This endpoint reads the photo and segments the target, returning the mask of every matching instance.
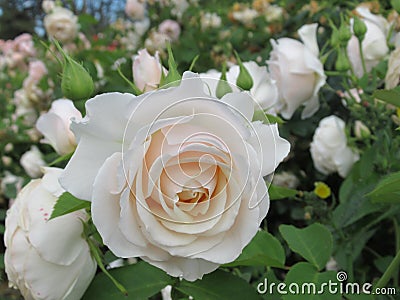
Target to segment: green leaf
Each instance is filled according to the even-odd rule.
[[[285,282],[287,287],[292,286],[292,289],[287,288],[288,293],[281,298],[287,300],[340,300],[341,298],[340,290],[336,276],[336,272],[330,271],[320,273],[313,265],[305,262],[301,262],[294,265],[286,275]],[[336,283],[337,293],[330,293],[328,285],[330,281]],[[299,290],[297,294],[296,287],[299,286]],[[319,293],[323,289],[323,293]],[[295,293],[291,293],[291,289]]]
[[[373,93],[373,97],[390,104],[400,107],[400,93],[399,91],[395,89],[390,89],[392,90],[377,90]]]
[[[107,300],[111,299],[116,300],[120,299],[123,300],[144,300],[154,295],[167,285],[173,284],[174,280],[163,271],[144,262],[143,260],[135,264],[110,270],[109,273],[127,289],[128,295],[124,296],[114,285],[104,273],[100,273],[96,275],[82,299],[85,300]]]
[[[400,203],[400,172],[396,172],[389,175],[378,183],[374,190],[367,195],[373,203]]]
[[[204,276],[203,279],[192,282],[189,282],[184,280],[176,287],[179,291],[196,299],[206,300],[225,299],[235,300],[252,299],[261,299],[254,288],[244,280],[227,272],[220,270],[218,270],[210,274]]]
[[[274,236],[269,233],[265,231],[259,231],[253,239],[243,250],[242,254],[233,262],[225,265],[229,267],[240,266],[267,266],[274,267],[283,268],[285,263],[285,253],[283,248],[281,244]]]
[[[282,124],[286,122],[279,117],[280,116],[276,116],[269,114],[268,114],[261,110],[256,110],[253,116],[253,121],[261,121],[265,124],[273,124],[277,123],[278,124]]]
[[[91,202],[79,199],[75,197],[71,194],[68,192],[64,192],[59,198],[56,203],[53,209],[50,220],[63,215],[82,209],[89,208],[91,204]]]
[[[64,161],[68,160],[72,157],[73,153],[72,151],[71,153],[69,153],[65,155],[59,157],[53,161],[49,163],[49,166],[52,166]]]
[[[291,225],[280,225],[279,230],[283,237],[289,245],[289,248],[300,255],[320,270],[323,269],[331,256],[332,252],[333,242],[332,236],[329,230],[324,225],[317,223],[315,223],[303,229],[299,229]]]
[[[271,184],[269,187],[268,192],[269,192],[270,200],[277,200],[281,199],[290,198],[296,196],[298,192],[297,191],[297,190],[287,188],[274,185]]]

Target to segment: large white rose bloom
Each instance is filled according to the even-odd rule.
[[[271,79],[276,81],[279,93],[279,99],[275,109],[286,119],[290,119],[298,108],[304,104],[304,108],[301,115],[303,119],[312,116],[319,108],[319,100],[318,93],[321,87],[325,84],[326,80],[322,64],[318,57],[319,55],[319,50],[316,37],[317,28],[317,24],[302,25],[302,27],[297,31],[303,43],[297,40],[289,38],[281,38],[276,41],[270,40],[273,48],[270,54],[270,58],[267,62],[271,75]]]
[[[80,211],[49,220],[54,204],[63,191],[58,182],[58,178],[62,170],[55,168],[46,168],[46,173],[43,178],[31,181],[18,195],[14,203],[7,213],[6,222],[6,229],[4,238],[6,247],[5,256],[5,268],[10,285],[19,289],[25,299],[45,300],[75,300],[80,299],[91,281],[96,271],[96,264],[90,254],[89,248],[82,236],[83,226],[82,221],[87,217],[85,211]]]
[[[331,115],[321,120],[318,127],[314,133],[313,140],[310,146],[310,150],[314,165],[317,170],[326,175],[331,173],[338,172],[341,177],[346,177],[355,162],[359,159],[359,155],[351,150],[347,145],[347,140],[345,132],[345,124],[343,120],[333,115]]]
[[[219,100],[206,94],[204,83],[197,74],[185,72],[179,86],[147,93],[137,97],[130,94],[110,93],[97,96],[86,103],[87,116],[80,122],[71,125],[78,139],[78,145],[60,180],[61,184],[76,197],[92,201],[92,218],[104,242],[117,257],[139,257],[175,276],[180,276],[188,280],[193,281],[214,270],[221,264],[230,262],[237,258],[256,233],[268,210],[269,204],[267,188],[262,176],[272,173],[289,151],[290,146],[287,141],[279,137],[277,125],[265,125],[260,122],[251,122],[253,114],[253,103],[248,93],[229,93]]]

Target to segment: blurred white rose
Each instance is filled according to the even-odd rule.
[[[214,13],[207,12],[207,13],[201,15],[201,26],[202,30],[205,30],[209,28],[216,28],[220,27],[222,22],[221,18],[218,14]]]
[[[127,0],[126,3],[125,9],[125,13],[131,18],[140,20],[144,18],[146,13],[146,1],[144,0]]]
[[[87,216],[83,210],[59,217],[49,221],[55,203],[63,191],[58,183],[58,177],[62,170],[54,168],[46,168],[46,173],[43,178],[31,181],[18,195],[14,203],[7,213],[5,234],[4,239],[6,248],[4,260],[10,286],[18,288],[25,299],[45,300],[56,299],[75,300],[80,299],[94,276],[96,269],[96,264],[90,254],[89,247],[82,236],[83,228],[82,220],[86,220]]]
[[[160,82],[162,75],[162,71],[166,75],[167,71],[162,65],[157,51],[153,57],[148,53],[146,49],[138,50],[138,55],[133,56],[133,77],[135,85],[142,91],[146,92],[157,89]]]
[[[271,174],[291,149],[289,143],[279,136],[277,124],[267,125],[257,122],[251,122],[254,110],[253,99],[245,92],[229,93],[220,99],[207,95],[204,90],[204,83],[197,74],[185,72],[179,86],[158,90],[135,97],[130,94],[110,93],[97,96],[86,103],[87,115],[84,122],[72,123],[72,130],[80,137],[77,148],[60,179],[61,184],[76,197],[92,201],[92,218],[105,244],[118,257],[138,257],[164,270],[170,275],[192,281],[215,270],[221,264],[235,260],[257,232],[261,221],[265,218],[269,205],[268,191],[263,176]]]
[[[392,51],[389,57],[388,63],[388,67],[387,72],[385,78],[385,88],[388,89],[392,89],[398,86],[400,82],[400,47],[399,47]]]
[[[36,146],[31,146],[30,150],[26,152],[22,155],[20,159],[20,163],[24,169],[27,174],[32,178],[36,178],[41,176],[43,174],[42,169],[42,167],[46,165],[45,161],[43,159],[42,154]]]
[[[44,20],[44,24],[47,34],[51,37],[63,43],[71,42],[77,35],[79,27],[78,20],[77,16],[73,14],[73,12],[65,8],[56,6],[51,13],[45,16]]]
[[[386,27],[377,21],[373,22],[372,15],[367,8],[363,7],[356,10],[359,12],[363,12],[361,16],[366,16],[365,10],[368,11],[367,18],[361,18],[367,27],[367,31],[361,45],[364,57],[367,72],[370,72],[372,68],[379,64],[388,53],[389,49],[386,40]],[[359,41],[353,34],[347,46],[347,51],[350,62],[357,77],[362,77],[364,73],[360,53]]]
[[[314,133],[313,140],[310,146],[310,150],[314,165],[317,170],[326,175],[337,171],[341,177],[346,177],[355,162],[359,159],[359,155],[347,146],[347,140],[345,132],[345,124],[343,120],[333,115],[331,115],[321,120],[318,127]]]
[[[290,119],[298,108],[303,105],[305,106],[301,115],[303,119],[312,116],[319,108],[319,100],[318,93],[320,89],[326,82],[326,77],[324,73],[323,66],[318,57],[319,51],[316,36],[317,24],[309,24],[301,27],[298,31],[300,37],[303,43],[290,38],[281,38],[276,41],[272,40],[271,41],[273,47],[268,64],[272,79],[276,81],[279,93],[279,100],[276,107],[277,111],[286,119]]]
[[[43,0],[42,4],[42,8],[44,12],[48,14],[49,13],[55,8],[55,2],[51,0]]]
[[[76,145],[75,137],[70,129],[71,119],[79,121],[82,119],[82,115],[75,107],[72,101],[67,99],[60,99],[53,102],[49,111],[39,117],[36,124],[36,128],[42,133],[45,138],[41,141],[44,143],[50,144],[58,154],[63,155],[70,153],[75,149]]]
[[[164,34],[168,36],[169,37],[171,41],[177,41],[179,38],[181,31],[181,29],[179,23],[173,20],[168,19],[166,20],[165,20],[159,25],[158,30],[159,32]]]
[[[242,10],[238,11],[234,11],[232,14],[233,19],[242,23],[247,26],[252,25],[254,19],[259,15],[257,11],[253,9],[247,7]]]
[[[170,39],[171,38],[167,35],[163,33],[156,31],[152,31],[146,39],[145,42],[145,48],[152,52],[159,51],[167,48],[167,43]]]

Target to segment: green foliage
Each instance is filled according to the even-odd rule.
[[[146,263],[146,262],[141,261],[135,264],[110,270],[110,274],[119,282],[126,287],[128,295],[124,295],[118,290],[104,273],[97,274],[83,297],[82,300],[107,300],[111,299],[132,300],[145,300],[156,294],[167,285],[173,284],[174,280],[163,271]]]
[[[396,172],[387,176],[387,177],[380,181],[373,191],[368,194],[369,197],[373,203],[387,203],[400,204],[400,172]]]
[[[184,280],[177,285],[176,289],[185,294],[194,297],[194,299],[210,300],[219,299],[230,299],[234,300],[251,299],[261,299],[254,288],[250,286],[247,282],[228,272],[218,270],[210,274],[204,276],[203,279],[193,282],[189,282]]]
[[[279,228],[280,232],[291,250],[299,254],[319,270],[323,269],[331,256],[333,244],[332,236],[329,230],[325,226],[315,223],[303,229],[299,229],[291,225],[281,225]]]
[[[228,267],[243,266],[264,266],[282,268],[284,267],[285,259],[285,255],[283,247],[280,243],[274,236],[267,232],[263,231],[259,231],[249,244],[244,248],[242,253],[234,262],[224,265]]]
[[[91,202],[83,200],[78,199],[68,192],[64,192],[58,199],[55,205],[51,215],[51,219],[79,210],[87,208],[89,208],[91,204]]]
[[[299,286],[299,292],[293,294],[289,293],[281,297],[285,300],[295,299],[296,300],[338,300],[342,299],[338,285],[336,285],[337,293],[329,293],[329,288],[327,284],[330,282],[337,284],[339,283],[336,277],[336,272],[332,271],[322,272],[318,272],[318,269],[313,265],[305,262],[301,262],[294,265],[287,274],[285,281],[286,285],[290,287],[290,284],[295,283]],[[293,291],[297,291],[295,287]],[[319,292],[323,289],[321,293]]]

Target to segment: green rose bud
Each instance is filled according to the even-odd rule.
[[[349,70],[350,68],[350,63],[345,52],[346,51],[344,48],[340,48],[338,52],[338,57],[336,62],[335,65],[336,70],[340,72],[344,72]]]
[[[222,71],[221,76],[216,89],[216,96],[220,99],[226,94],[231,93],[232,91],[232,89],[226,79],[226,64],[225,61],[222,67]]]
[[[364,22],[357,17],[354,17],[354,21],[353,30],[356,37],[361,41],[363,40],[367,31],[367,28]]]
[[[237,52],[235,50],[235,53],[239,66],[240,71],[236,81],[236,85],[242,89],[245,90],[249,90],[252,88],[253,84],[253,80],[250,74],[246,68],[243,64]]]
[[[63,68],[62,74],[61,85],[62,92],[65,97],[74,101],[79,100],[84,100],[89,98],[93,94],[94,90],[94,84],[92,79],[90,75],[83,66],[70,57],[61,47],[57,41],[54,41],[56,46],[60,52],[63,56],[65,62],[62,62]]]
[[[62,76],[61,87],[63,94],[65,97],[74,101],[87,99],[93,94],[94,90],[94,84],[92,79],[90,75],[81,64],[77,63],[76,61],[69,57],[68,56],[65,60]]]
[[[164,73],[162,71],[161,74],[160,87],[164,88],[167,87],[175,86],[179,85],[179,83],[182,77],[180,73],[178,71],[176,62],[175,62],[171,47],[172,46],[168,43],[167,47],[168,51],[168,73],[166,77],[164,77]]]
[[[335,27],[333,25],[332,30],[330,41],[330,44],[335,48],[339,46],[340,45],[339,36],[339,30]]]
[[[346,25],[343,21],[339,29],[339,33],[338,35],[341,47],[342,46],[347,46],[348,41],[351,39],[352,34],[350,29],[348,25]]]

